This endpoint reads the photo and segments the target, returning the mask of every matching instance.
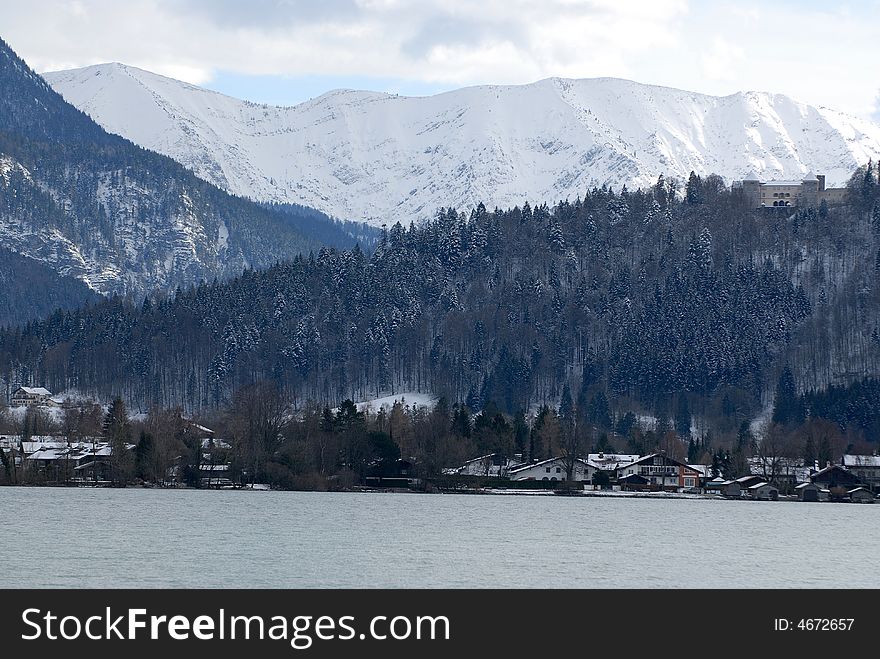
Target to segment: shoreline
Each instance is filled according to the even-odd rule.
[[[429,492],[404,488],[382,488],[359,486],[337,490],[281,490],[258,484],[253,487],[198,488],[190,487],[166,487],[134,485],[124,487],[52,484],[4,484],[0,489],[7,488],[97,490],[101,489],[122,490],[137,490],[207,492],[295,492],[346,494],[405,494],[428,495],[462,495],[524,497],[604,498],[672,500],[696,500],[770,502],[775,501],[742,497],[726,497],[718,494],[673,492],[662,491],[650,492],[611,490],[584,490],[564,493],[559,490],[544,490],[505,488],[440,489]],[[828,503],[854,503],[849,501],[803,502],[794,495],[781,495],[775,502]]]

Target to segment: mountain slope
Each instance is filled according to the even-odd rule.
[[[594,186],[649,186],[661,173],[686,178],[692,169],[699,174],[718,173],[730,181],[755,172],[767,177],[797,178],[812,170],[827,175],[829,184],[842,184],[856,167],[880,156],[880,126],[824,108],[816,109],[780,95],[752,92],[716,97],[613,79],[566,80],[548,79],[530,85],[474,87],[422,98],[354,91],[335,91],[293,107],[273,107],[245,102],[128,66],[110,64],[47,74],[46,79],[71,102],[109,130],[174,158],[203,178],[240,195],[267,201],[302,203],[337,216],[380,224],[431,217],[441,205],[469,208],[482,201],[488,206],[508,207],[528,201],[575,198]]]
[[[106,131],[60,97],[0,40],[0,196],[0,236],[3,246],[28,258],[44,262],[60,275],[80,279],[96,292],[144,294],[158,287],[167,289],[240,273],[244,267],[260,267],[319,246],[319,242],[302,234],[288,218],[249,201],[232,196],[197,177],[170,158],[146,150]]]
[[[880,269],[875,268],[880,239],[867,215],[845,205],[774,215],[747,211],[739,194],[718,189],[703,204],[675,201],[653,189],[624,193],[598,190],[573,203],[491,212],[480,207],[467,221],[453,211],[407,230],[395,223],[372,253],[326,251],[143,305],[114,299],[69,315],[60,313],[21,332],[0,332],[0,378],[33,372],[53,392],[72,388],[101,399],[120,391],[134,408],[184,406],[191,411],[220,405],[257,379],[275,382],[293,402],[316,401],[330,405],[416,391],[466,403],[473,411],[492,401],[511,414],[546,402],[558,403],[567,385],[586,423],[613,425],[609,402],[620,418],[636,400],[640,410],[670,417],[684,394],[692,407],[722,416],[729,438],[761,410],[781,371],[788,367],[803,391],[880,374]],[[880,200],[876,172],[871,171],[870,203]]]
[[[57,309],[72,310],[81,307],[87,303],[96,303],[102,298],[80,281],[69,277],[62,277],[45,265],[0,247],[0,326],[15,326],[46,317]]]

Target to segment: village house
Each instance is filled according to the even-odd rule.
[[[639,491],[651,489],[651,483],[647,478],[636,473],[632,473],[618,479],[617,482],[622,491]]]
[[[594,485],[605,487],[610,487],[615,483],[619,484],[618,476],[622,468],[633,463],[642,456],[634,454],[616,454],[600,452],[588,454],[586,459],[588,464],[595,469],[590,482]],[[599,474],[599,478],[596,478],[596,474]]]
[[[507,477],[511,468],[523,465],[522,454],[516,454],[512,458],[501,455],[497,453],[493,453],[469,460],[459,467],[444,471],[448,475],[492,477]]]
[[[695,471],[699,474],[699,482],[697,487],[704,488],[708,482],[712,479],[712,466],[703,464],[688,464],[687,466]]]
[[[749,497],[755,500],[770,501],[774,501],[778,500],[779,492],[778,488],[766,482],[761,482],[748,487],[747,492]]]
[[[651,485],[655,485],[667,490],[674,490],[680,488],[692,488],[700,486],[700,472],[693,468],[663,453],[656,453],[641,458],[623,467],[618,470],[618,480],[633,474],[637,474],[647,479]]]
[[[50,391],[42,387],[19,387],[13,393],[10,399],[10,407],[50,406],[55,407],[61,406],[61,400],[54,398]]]
[[[567,465],[565,459],[561,457],[555,457],[535,463],[517,466],[509,470],[509,478],[514,481],[565,481],[567,476],[566,469]],[[585,483],[592,483],[592,478],[597,469],[584,460],[579,458],[574,462],[573,481]]]
[[[783,493],[792,493],[798,484],[809,481],[810,474],[817,470],[812,466],[805,466],[802,459],[793,458],[764,456],[764,457],[755,456],[748,459],[749,470],[751,475],[758,477],[775,486]]]
[[[703,487],[706,493],[721,494],[723,493],[724,485],[731,482],[719,475],[709,480],[705,481]]]
[[[588,463],[597,469],[608,472],[610,474],[615,474],[621,468],[638,460],[642,456],[634,454],[616,454],[600,452],[601,453],[592,453],[588,454],[586,459]]]
[[[718,486],[718,492],[727,498],[742,498],[743,489],[738,481],[734,480],[729,480],[722,483]]]
[[[857,455],[845,454],[842,459],[842,466],[852,472],[864,484],[874,491],[880,490],[880,456],[874,455]]]
[[[810,476],[810,481],[825,489],[841,488],[852,489],[861,486],[862,484],[858,476],[849,470],[839,465],[830,465],[829,465]]]
[[[754,485],[765,482],[767,481],[759,475],[746,475],[733,480],[740,486],[740,488],[744,491],[748,490],[748,488]]]
[[[859,487],[848,491],[848,493],[850,500],[855,503],[874,503],[876,497],[870,490],[864,487]]]
[[[823,489],[818,485],[811,482],[805,482],[795,486],[795,491],[800,501],[811,502],[828,501],[829,497],[829,493],[827,489]]]
[[[232,446],[224,440],[214,438],[214,432],[202,426],[193,425],[195,429],[203,431],[202,434],[208,435],[201,439],[202,456],[199,465],[200,486],[209,488],[230,486],[234,483],[229,477],[231,469],[231,452]]]
[[[50,441],[28,441],[21,444],[25,456],[24,463],[27,468],[35,470],[49,481],[105,481],[109,479],[110,470],[111,448],[108,442],[93,438],[71,443],[55,438]],[[135,446],[131,444],[126,447],[132,451]]]

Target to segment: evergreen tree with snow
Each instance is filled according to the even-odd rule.
[[[784,425],[802,422],[804,418],[803,408],[797,394],[794,378],[791,369],[786,366],[780,375],[776,386],[772,422]]]
[[[686,186],[685,199],[688,204],[695,205],[704,203],[703,180],[691,170]]]

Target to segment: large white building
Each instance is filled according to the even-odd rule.
[[[828,204],[844,203],[845,199],[846,188],[825,188],[825,175],[817,175],[810,173],[801,180],[777,180],[761,181],[756,175],[734,183],[734,190],[739,190],[743,195],[747,204],[753,208],[792,207],[818,207],[823,200]]]
[[[53,399],[52,393],[48,390],[42,387],[25,387],[23,386],[16,389],[13,393],[10,399],[10,407],[17,407],[36,406],[41,405],[56,406],[60,405],[60,401]]]
[[[565,481],[567,476],[566,460],[560,457],[556,457],[534,463],[524,465],[511,469],[508,474],[510,479],[516,481]],[[579,482],[591,482],[597,468],[591,465],[585,460],[579,458],[575,461],[572,480]]]

